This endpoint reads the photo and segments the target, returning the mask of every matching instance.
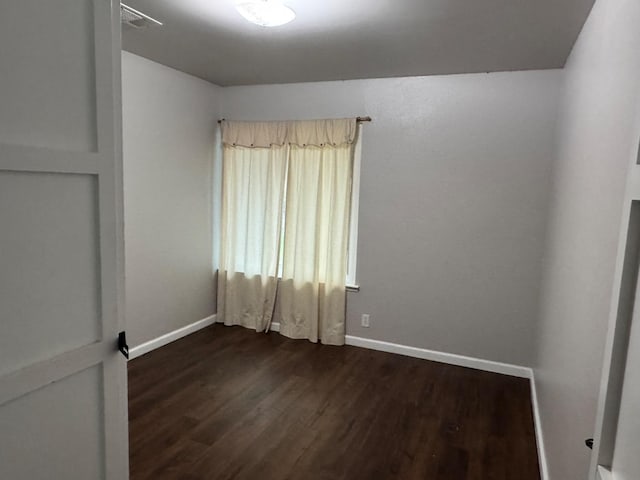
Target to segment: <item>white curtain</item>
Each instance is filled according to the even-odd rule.
[[[356,119],[292,122],[223,122],[224,165],[223,182],[222,251],[218,283],[218,313],[227,325],[240,325],[267,331],[275,308],[281,334],[294,338],[306,338],[314,342],[344,345],[345,325],[346,276],[354,144],[356,132]]]
[[[345,292],[352,172],[352,147],[348,144],[340,146],[308,147],[291,146],[288,177],[282,282],[279,293],[279,317],[281,334],[293,338],[306,338],[314,342],[320,340],[326,344],[343,345],[345,335]]]
[[[251,148],[223,145],[223,169],[220,264],[218,274],[218,315],[226,325],[240,325],[260,331],[268,330],[272,317],[277,286],[282,210],[288,149],[282,145],[269,148]]]

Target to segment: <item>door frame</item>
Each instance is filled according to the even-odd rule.
[[[634,321],[634,316],[640,316],[640,308],[634,308],[636,302],[640,301],[640,140],[629,151],[629,167],[627,176],[616,260],[613,286],[603,360],[594,432],[594,440],[589,472],[589,480],[614,480],[611,468],[613,462],[618,419],[622,394],[631,326]],[[638,114],[634,131],[640,132],[640,116]]]

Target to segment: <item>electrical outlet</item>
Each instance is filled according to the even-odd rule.
[[[368,314],[362,314],[361,321],[361,326],[366,328],[370,327],[370,315]]]

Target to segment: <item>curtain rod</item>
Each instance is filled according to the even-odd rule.
[[[356,117],[356,123],[371,122],[372,120],[373,119],[369,116],[363,116],[361,118],[360,116]],[[224,118],[218,120],[218,125],[227,120]]]

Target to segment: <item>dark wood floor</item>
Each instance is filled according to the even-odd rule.
[[[353,347],[331,347],[287,339],[277,334],[262,335],[239,327],[225,327],[216,325],[129,362],[130,454],[131,480],[213,480],[232,479],[255,480],[354,480],[417,479],[466,480],[477,479],[540,480],[528,381],[521,379]]]

